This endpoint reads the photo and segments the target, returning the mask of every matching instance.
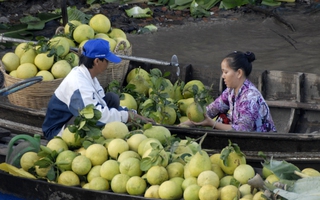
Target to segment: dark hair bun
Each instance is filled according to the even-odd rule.
[[[244,53],[245,57],[248,59],[249,63],[253,62],[256,58],[255,59],[255,54],[251,52],[246,51],[248,52]]]

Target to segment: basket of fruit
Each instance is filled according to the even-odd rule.
[[[46,108],[49,101],[55,90],[71,70],[71,69],[79,64],[79,53],[81,53],[81,49],[87,40],[97,38],[101,38],[107,40],[110,45],[110,50],[119,55],[126,55],[130,56],[132,53],[132,47],[127,38],[125,33],[120,29],[116,28],[112,28],[109,19],[105,16],[101,14],[97,14],[90,19],[89,24],[79,22],[72,20],[64,27],[62,32],[57,32],[51,39],[41,38],[36,42],[23,42],[18,44],[15,48],[14,52],[8,52],[2,57],[0,67],[5,77],[5,86],[7,87],[28,78],[36,76],[43,76],[43,81],[25,89],[8,95],[9,103],[19,106],[36,109]],[[97,77],[102,87],[106,88],[109,83],[114,80],[123,83],[129,66],[129,60],[123,60],[119,63],[109,63],[107,70]]]

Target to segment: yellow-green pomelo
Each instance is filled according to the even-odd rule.
[[[73,151],[69,150],[62,151],[64,152],[59,153],[56,159],[56,164],[58,168],[62,171],[71,170],[71,167],[73,159],[77,156],[77,153]]]
[[[164,182],[160,185],[158,192],[161,199],[179,199],[183,196],[183,192],[181,187],[177,185],[174,181],[169,180]]]
[[[270,175],[274,173],[266,167],[264,166],[263,166],[262,171],[262,176],[264,179],[268,177]]]
[[[92,28],[93,28],[94,32],[99,33],[108,33],[111,27],[111,25],[110,21],[108,17],[102,14],[96,14],[90,19],[89,24]]]
[[[20,58],[21,58],[22,54],[28,49],[32,47],[32,45],[27,44],[29,43],[23,42],[16,46],[14,53]]]
[[[86,24],[80,24],[82,25],[78,25],[75,29],[73,33],[73,38],[76,42],[80,44],[82,42],[86,40],[93,39],[94,37],[94,29],[90,26]]]
[[[229,185],[222,187],[220,191],[220,200],[224,200],[237,199],[240,197],[240,193],[237,187],[233,185]]]
[[[220,164],[219,164],[222,170],[227,174],[232,175],[234,172],[235,168],[241,164],[246,164],[246,160],[244,156],[240,155],[235,152],[231,152],[228,156],[226,162],[226,166],[221,158],[220,160]]]
[[[40,70],[42,71],[38,71],[38,73],[34,76],[41,76],[43,77],[42,81],[50,81],[54,80],[54,77],[51,72],[50,72],[46,70]]]
[[[209,184],[205,185],[203,185],[200,189],[198,195],[199,195],[199,199],[202,200],[217,200],[219,197],[219,193],[218,189],[214,186]]]
[[[154,158],[152,154],[153,153],[153,149],[151,148],[146,151],[145,152],[142,156],[142,160],[144,158],[150,157],[149,158],[153,159],[157,159],[157,161],[155,161],[159,164],[157,165],[160,165],[164,167],[166,167],[168,165],[169,161],[169,153],[167,152],[163,149],[159,152],[158,151],[158,155],[157,158]]]
[[[33,167],[35,162],[39,160],[39,158],[40,158],[36,152],[29,151],[31,152],[27,152],[23,154],[20,160],[20,166],[26,171],[27,171],[32,167]]]
[[[189,166],[189,162],[187,162],[184,167],[184,178],[186,178],[193,177],[190,172]]]
[[[141,176],[142,174],[142,172],[140,168],[140,160],[132,157],[122,161],[119,166],[120,173],[122,174],[126,174],[130,176],[130,177],[135,176]]]
[[[224,177],[220,179],[220,182],[219,187],[223,187],[229,185],[230,185],[232,179],[233,179],[235,178],[231,175],[228,175],[224,176]]]
[[[69,149],[73,149],[80,148],[82,144],[83,138],[80,138],[80,136],[76,137],[76,135],[74,133],[70,132],[69,128],[67,128],[69,127],[65,128],[62,134],[61,138],[65,141],[68,146]]]
[[[86,150],[86,154],[84,155],[90,159],[93,166],[98,165],[102,165],[108,158],[108,152],[106,148],[101,144],[91,144]]]
[[[143,140],[148,139],[146,138],[148,137],[143,134],[136,134],[132,135],[129,139],[127,139],[128,146],[129,144],[129,149],[133,151],[138,152],[138,149],[139,145]]]
[[[201,172],[197,178],[197,182],[199,186],[203,186],[209,184],[215,186],[217,188],[218,188],[220,183],[218,175],[214,172],[210,170],[206,170],[206,171]]]
[[[239,191],[241,195],[241,197],[245,196],[246,195],[251,194],[251,186],[248,184],[242,184],[241,186],[240,184]]]
[[[144,69],[140,67],[139,68],[135,68],[131,70],[130,71],[127,75],[126,80],[128,84],[132,79],[138,75],[142,76],[146,81],[149,81],[150,79],[150,73],[148,72]]]
[[[66,38],[67,42],[68,41],[70,49],[73,48],[77,47],[76,46],[75,42],[69,38]]]
[[[40,53],[36,55],[34,60],[34,64],[36,65],[39,70],[49,70],[52,66],[54,62],[54,56],[52,56],[48,57],[48,53]]]
[[[137,101],[135,99],[131,94],[127,93],[122,93],[123,96],[120,97],[120,106],[128,108],[128,109],[132,109],[137,110],[138,106],[137,105]]]
[[[109,42],[110,50],[110,51],[114,52],[115,48],[116,48],[116,44],[117,44],[115,40],[111,38],[101,38]]]
[[[36,174],[40,177],[41,177],[45,178],[50,170],[51,170],[51,166],[47,167],[41,168],[37,165],[35,167]]]
[[[109,190],[110,186],[108,181],[105,179],[101,177],[96,177],[92,179],[89,183],[89,189],[94,190],[102,191],[107,190]]]
[[[83,51],[83,47],[88,40],[89,39],[82,41],[78,46],[81,53]]]
[[[126,185],[126,189],[128,193],[128,194],[133,195],[140,195],[144,194],[145,191],[147,186],[146,181],[142,178],[138,176],[133,176],[128,180]]]
[[[189,141],[185,139],[183,140],[181,140],[179,144],[180,145],[186,145],[190,148],[193,153],[193,154],[197,153],[199,148],[199,144],[197,142],[193,141]]]
[[[100,173],[101,165],[96,165],[95,167],[94,165],[88,173],[87,176],[87,181],[90,182],[93,178],[97,177],[101,177]]]
[[[190,104],[187,109],[186,114],[189,120],[190,119],[192,121],[196,122],[200,122],[204,120],[205,119],[204,115],[206,111],[204,107],[203,107],[198,103],[194,102]]]
[[[255,176],[255,172],[252,166],[251,166],[247,164],[242,164],[238,166],[235,169],[233,174],[234,178],[242,184],[246,184],[247,183],[249,179],[253,178]]]
[[[224,173],[220,166],[217,164],[211,164],[211,170],[217,174],[219,178],[219,179],[223,178],[225,174]]]
[[[181,116],[179,119],[179,123],[182,123],[188,120],[189,120],[187,116]]]
[[[120,154],[117,160],[119,163],[122,162],[122,161],[127,159],[128,158],[132,158],[130,157],[136,158],[140,160],[141,158],[141,157],[137,152],[130,150],[129,151],[125,151]]]
[[[118,46],[118,49],[121,50],[128,49],[131,45],[131,44],[126,38],[118,37],[116,38],[114,38],[116,42],[116,46]]]
[[[185,144],[181,144],[181,141],[174,152],[176,154],[180,155],[184,154],[188,154],[193,155],[193,152],[189,146]]]
[[[35,76],[37,74],[38,70],[36,66],[34,64],[30,63],[24,63],[20,65],[19,65],[16,71],[17,78],[24,79],[31,78]]]
[[[166,144],[167,140],[169,140],[171,136],[171,133],[169,129],[163,126],[152,126],[151,128],[147,129],[144,131],[144,135],[145,135],[149,138],[154,138],[158,140],[159,140],[162,145]]]
[[[128,84],[134,85],[136,87],[133,90],[139,94],[147,95],[150,88],[150,84],[149,83],[144,77],[140,75],[136,75],[133,79],[132,78]]]
[[[118,157],[121,153],[129,150],[129,146],[125,140],[120,138],[116,138],[114,139],[109,143],[108,148],[108,152],[111,158],[115,159],[119,158]]]
[[[203,150],[200,151],[202,152],[197,152],[196,154],[192,156],[189,162],[189,170],[191,175],[195,177],[198,177],[199,174],[204,171],[211,170],[211,162],[209,156],[207,152]]]
[[[17,70],[14,70],[10,72],[9,75],[13,77],[17,78],[16,71]]]
[[[148,149],[152,148],[151,143],[154,143],[160,146],[161,148],[162,146],[161,142],[157,139],[153,138],[148,138],[144,140],[140,142],[140,143],[138,147],[138,153],[140,156],[144,156],[143,155]]]
[[[152,166],[147,172],[147,180],[150,185],[159,185],[165,181],[169,178],[167,170],[163,166],[159,166],[155,165],[157,166]]]
[[[194,103],[194,99],[193,97],[189,97],[191,98],[183,99],[178,100],[177,104],[178,106],[178,108],[183,115],[186,115],[188,106],[193,103]]]
[[[199,200],[199,191],[201,187],[199,185],[195,184],[189,186],[184,190],[183,195],[183,199],[186,200]]]
[[[199,80],[192,80],[188,82],[187,82],[184,87],[183,90],[182,94],[185,100],[186,99],[194,96],[193,88],[195,84],[198,88],[198,92],[204,90],[204,84]]]
[[[114,38],[119,38],[119,37],[127,39],[126,33],[122,30],[121,29],[112,27],[110,32],[108,33],[109,37]]]
[[[76,186],[80,185],[80,180],[77,174],[76,174],[72,171],[65,171],[61,173],[58,178],[58,183],[66,186]]]
[[[64,60],[66,60],[71,66],[72,67],[78,66],[79,64],[79,60],[80,60],[78,55],[76,53],[72,52],[68,53],[64,58]]]
[[[29,49],[22,54],[20,58],[20,64],[26,63],[30,63],[34,64],[34,60],[37,54],[35,50],[32,48]]]
[[[184,178],[182,177],[174,177],[170,179],[168,179],[174,182],[179,186],[180,186],[182,190],[182,184],[184,180]]]
[[[72,161],[71,167],[72,171],[76,173],[78,175],[85,175],[90,171],[92,167],[92,163],[91,163],[90,159],[83,155],[77,155]]]
[[[311,168],[305,168],[300,172],[307,175],[311,177],[320,176],[320,174],[318,170]]]
[[[20,64],[20,60],[19,56],[12,52],[9,52],[5,54],[2,58],[2,62],[4,66],[6,71],[10,72],[17,69]]]
[[[196,184],[194,185],[197,185],[197,178],[195,177],[190,176],[190,177],[183,179],[185,180],[181,183],[183,184],[181,185],[183,190],[185,190],[188,186]]]
[[[94,37],[95,38],[107,39],[111,37],[108,36],[108,34],[102,33],[96,33]]]
[[[70,49],[70,45],[67,38],[66,37],[58,36],[59,37],[55,37],[49,40],[49,44],[51,49],[55,49],[57,52],[58,56],[64,57],[65,56],[69,53]]]
[[[64,29],[64,33],[67,34],[71,32],[71,31],[75,29],[75,27],[76,27],[82,24],[80,21],[76,20],[72,20],[70,21],[65,25]]]
[[[61,151],[68,150],[68,147],[66,143],[60,138],[54,138],[52,139],[48,142],[46,146],[52,150],[53,152],[54,150],[58,152]]]
[[[241,197],[239,200],[252,200],[253,199],[253,195],[252,194],[248,194],[246,195]]]
[[[65,60],[60,60],[56,62],[55,62],[51,68],[51,72],[56,79],[61,78],[62,78],[66,77],[71,70],[71,65]]]
[[[91,189],[89,187],[89,183],[84,183],[86,184],[82,185],[82,188],[85,189]]]
[[[123,139],[129,134],[129,130],[126,124],[122,122],[118,121],[114,121],[114,122],[107,123],[103,128],[102,130],[102,134],[106,139],[117,138]]]
[[[125,193],[127,192],[126,187],[127,182],[130,178],[130,176],[126,174],[119,174],[115,175],[111,181],[111,190],[116,193]]]
[[[271,183],[269,184],[274,184],[272,183],[276,182],[280,180],[275,174],[272,174],[268,176],[265,180],[265,181]]]
[[[151,185],[145,192],[144,196],[145,198],[149,198],[160,199],[160,197],[158,193],[159,187],[161,186],[157,185]]]
[[[258,192],[254,195],[253,196],[252,200],[265,200],[264,195],[263,197],[264,193],[263,191],[260,191]]]
[[[176,177],[184,177],[184,165],[182,163],[178,162],[173,162],[167,165],[166,169],[168,173],[169,179]]]
[[[82,155],[85,155],[86,153],[86,149],[83,147],[78,148],[80,149],[73,150],[76,152]]]
[[[168,98],[173,99],[174,97],[174,89],[173,85],[169,79],[165,78],[164,80],[166,85],[164,85],[164,89],[163,89],[159,92],[162,94],[167,94],[168,96]],[[149,96],[152,97],[151,91],[152,92],[153,90],[151,86],[148,91],[149,92]]]
[[[175,122],[177,117],[176,110],[172,107],[168,106],[170,105],[165,105],[167,106],[164,106],[164,110],[161,112],[159,112],[159,120],[156,119],[155,121],[160,124],[167,125],[173,125]]]
[[[106,160],[101,166],[100,173],[101,177],[105,178],[106,180],[111,181],[115,175],[120,174],[119,165],[119,163],[117,161],[113,160]]]
[[[220,159],[221,154],[219,153],[214,153],[216,154],[212,154],[210,157],[211,163],[214,164],[218,164],[219,166],[220,162],[221,158]]]

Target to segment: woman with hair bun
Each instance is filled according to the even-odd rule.
[[[191,126],[199,125],[204,126],[210,126],[214,129],[223,130],[230,130],[252,132],[276,132],[276,130],[269,108],[260,92],[248,78],[252,70],[252,63],[255,59],[254,53],[250,52],[245,52],[235,51],[226,56],[221,63],[222,77],[227,87],[217,99],[206,107],[207,111],[204,121],[196,123],[189,120],[181,124]],[[217,121],[211,120],[218,115]]]

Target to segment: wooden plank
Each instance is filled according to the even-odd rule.
[[[289,108],[301,109],[305,110],[309,110],[320,111],[320,104],[310,103],[305,103],[289,101],[266,101],[269,107]]]
[[[0,127],[3,127],[9,130],[15,130],[13,131],[27,134],[38,134],[42,136],[43,136],[43,133],[41,128],[24,124],[18,123],[12,121],[1,119],[0,120]]]

